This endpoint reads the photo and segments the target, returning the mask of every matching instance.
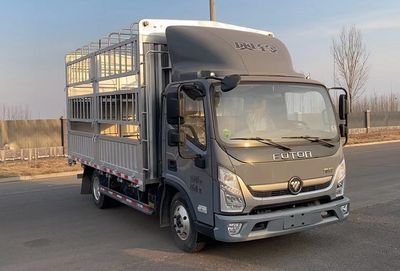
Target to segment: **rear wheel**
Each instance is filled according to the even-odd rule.
[[[100,192],[100,178],[99,174],[96,170],[92,175],[91,189],[92,193],[93,200],[96,206],[101,209],[107,208],[113,206],[113,202],[114,200],[106,196]]]
[[[183,198],[180,193],[177,193],[172,200],[171,204],[170,213],[171,232],[173,236],[175,244],[181,249],[186,252],[197,252],[204,248],[205,244],[203,236],[196,231],[194,223],[194,220],[187,203]]]

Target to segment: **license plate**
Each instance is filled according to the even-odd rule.
[[[316,223],[322,220],[321,215],[318,213],[299,213],[301,214],[296,214],[288,216],[284,218],[284,229],[287,229],[301,227]]]

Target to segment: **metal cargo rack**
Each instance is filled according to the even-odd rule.
[[[157,121],[156,116],[157,108],[156,104],[160,101],[161,92],[170,81],[170,62],[165,43],[158,35],[153,42],[148,32],[145,37],[139,33],[139,26],[136,22],[129,27],[110,34],[106,37],[93,42],[66,55],[66,83],[68,130],[68,152],[70,159],[77,161],[133,182],[140,190],[144,191],[144,185],[158,181],[157,140],[158,132],[155,128]]]

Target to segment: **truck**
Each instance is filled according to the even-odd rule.
[[[127,27],[69,53],[65,57],[69,163],[81,163],[83,168],[81,194],[91,194],[95,205],[101,209],[123,203],[148,215],[158,215],[161,227],[169,227],[174,242],[182,251],[193,252],[200,251],[210,239],[226,242],[239,242],[282,235],[345,220],[349,214],[350,201],[344,194],[346,170],[343,148],[347,141],[347,120],[348,108],[347,91],[339,87],[335,88],[338,106],[335,107],[329,89],[323,84],[295,71],[287,47],[270,32],[210,21],[144,19]]]

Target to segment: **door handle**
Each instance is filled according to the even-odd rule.
[[[195,166],[202,169],[206,168],[206,161],[204,156],[200,155],[196,155],[195,159],[194,157],[194,162]]]
[[[175,171],[177,171],[177,164],[176,160],[170,159],[169,158],[167,162],[168,166],[168,170]]]

